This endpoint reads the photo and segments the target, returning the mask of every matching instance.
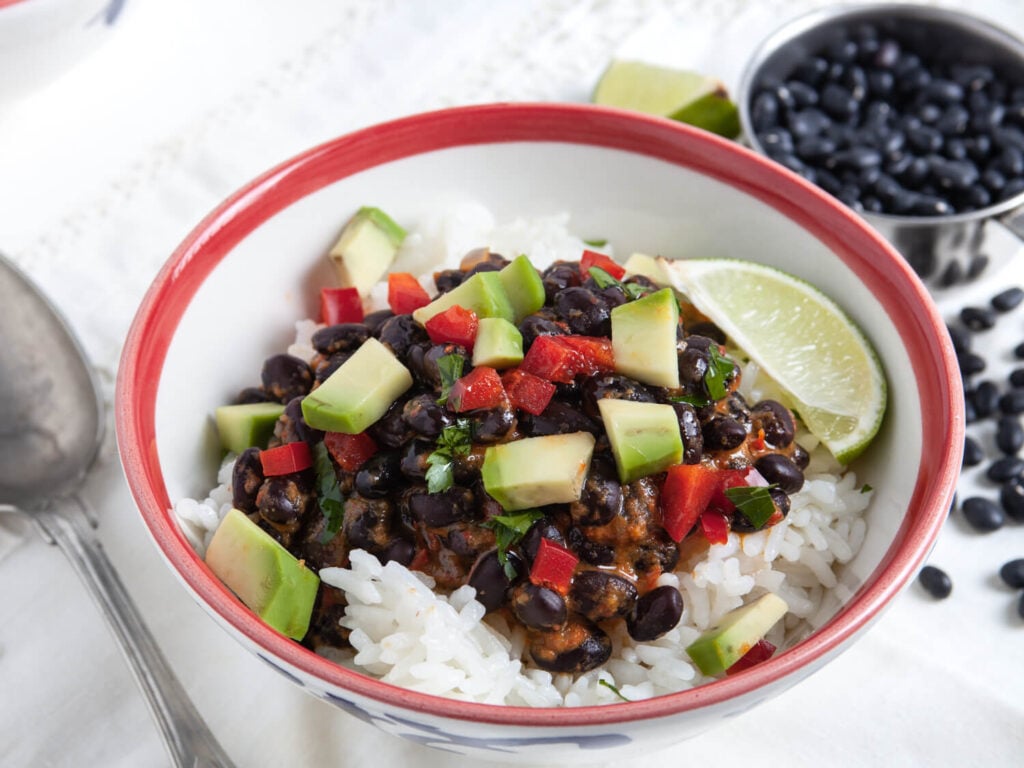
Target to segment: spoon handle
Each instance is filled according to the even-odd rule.
[[[160,731],[173,764],[177,768],[233,768],[234,764],[216,740],[199,714],[145,625],[134,603],[100,544],[94,537],[83,532],[75,520],[52,509],[32,513],[47,535],[65,554],[100,608],[118,642]]]

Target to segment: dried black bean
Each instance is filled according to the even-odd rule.
[[[930,565],[926,565],[920,571],[918,575],[918,579],[923,588],[932,596],[938,599],[943,599],[947,597],[951,594],[953,586],[951,579],[946,572],[937,567]]]
[[[986,476],[994,482],[1001,483],[1008,481],[1021,476],[1024,472],[1024,460],[1016,456],[1004,456],[992,462],[986,470]]]
[[[984,450],[976,440],[969,436],[965,437],[962,463],[964,467],[972,467],[981,463],[985,457]]]
[[[963,308],[960,312],[960,318],[964,325],[971,330],[976,332],[990,329],[995,325],[996,319],[995,312],[989,308],[981,307],[969,306]]]
[[[1019,558],[1007,562],[1002,565],[999,572],[1000,578],[1010,587],[1016,589],[1024,588],[1024,558]]]
[[[962,354],[958,355],[958,362],[961,373],[966,376],[974,375],[980,373],[986,369],[987,364],[984,358],[975,353],[969,351]]]
[[[1016,454],[1024,444],[1024,430],[1019,419],[1014,416],[1004,415],[998,419],[995,439],[997,447],[1005,454]]]
[[[1010,480],[1002,484],[999,495],[999,503],[1003,510],[1009,517],[1018,522],[1024,522],[1024,480],[1018,477]]]
[[[1015,368],[1008,376],[1008,382],[1014,387],[1024,387],[1024,368]]]
[[[1010,414],[1014,415],[1024,413],[1024,388],[1015,387],[1004,393],[1000,398],[999,407],[1001,412],[1005,414]]]
[[[993,382],[989,380],[985,380],[978,383],[973,389],[968,391],[969,396],[972,401],[978,418],[986,418],[996,413],[999,407],[1000,392],[998,386]]]
[[[976,496],[962,500],[961,509],[967,522],[978,531],[989,532],[999,529],[1005,524],[1006,516],[1001,507],[991,500],[984,497]]]
[[[970,351],[972,343],[972,336],[967,330],[957,326],[947,326],[947,327],[954,349],[957,353]]]
[[[1017,612],[1020,617],[1024,620],[1024,593],[1022,593],[1018,599],[1017,606]]]
[[[1007,312],[1017,307],[1024,298],[1024,289],[1017,287],[1011,287],[993,296],[990,303],[995,310],[999,312]]]

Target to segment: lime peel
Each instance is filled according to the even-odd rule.
[[[848,464],[866,448],[880,428],[887,405],[887,383],[877,354],[861,330],[831,298],[801,279],[772,267],[739,259],[701,258],[674,261],[660,258],[659,263],[673,286],[717,325],[788,394],[808,429],[825,444],[840,463]]]

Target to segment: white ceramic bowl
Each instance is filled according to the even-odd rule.
[[[0,0],[0,87],[0,110],[46,85],[68,70],[109,38],[127,0]]]
[[[393,734],[479,758],[552,762],[591,762],[666,747],[785,690],[829,661],[855,640],[916,573],[947,515],[957,478],[963,441],[962,397],[957,366],[944,326],[922,285],[901,258],[854,214],[803,180],[732,142],[665,120],[588,106],[550,105],[489,105],[425,114],[362,130],[311,150],[263,175],[224,202],[192,232],[164,267],[143,302],[125,345],[117,386],[117,435],[128,482],[160,553],[199,603],[247,649],[306,689]],[[226,590],[196,555],[168,512],[173,499],[203,496],[215,483],[217,448],[210,414],[250,382],[266,356],[288,345],[297,319],[316,316],[319,281],[329,279],[325,257],[344,217],[363,204],[379,205],[410,225],[457,202],[481,200],[500,220],[568,210],[574,231],[604,235],[622,248],[674,256],[732,256],[769,263],[805,278],[836,298],[872,339],[890,376],[891,404],[883,430],[855,468],[875,488],[865,545],[839,576],[852,595],[834,617],[806,640],[749,671],[685,692],[644,701],[603,706],[547,710],[464,703],[399,689],[330,663],[263,625]]]

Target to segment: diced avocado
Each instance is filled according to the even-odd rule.
[[[239,453],[253,446],[264,448],[272,435],[276,423],[284,410],[284,405],[271,402],[260,402],[219,406],[215,411],[215,421],[222,446],[228,451]]]
[[[671,388],[679,388],[678,360],[677,356],[678,304],[672,289],[664,288],[640,299],[617,306],[611,311],[612,344],[616,371],[650,385]]]
[[[272,628],[296,640],[301,640],[307,632],[320,581],[318,576],[238,509],[231,509],[220,523],[206,551],[205,560],[211,571],[250,609]]]
[[[595,443],[595,437],[586,431],[521,439],[487,447],[481,471],[485,489],[507,512],[558,503],[567,503],[579,500]]]
[[[626,276],[639,275],[649,278],[659,285],[670,285],[671,282],[660,260],[647,254],[637,252],[630,255],[624,265]]]
[[[788,611],[788,604],[774,593],[767,593],[756,600],[726,614],[718,624],[705,631],[696,641],[686,648],[687,653],[704,675],[719,675],[733,665],[755,645]]]
[[[382,417],[395,400],[413,385],[413,380],[409,371],[388,348],[372,336],[364,342],[355,353],[322,383],[306,396],[301,403],[303,417],[308,425],[314,429],[357,435]]]
[[[598,407],[616,463],[621,483],[628,483],[645,476],[660,472],[682,461],[682,443],[677,415],[671,405],[604,398],[598,401]]]
[[[498,369],[511,367],[522,362],[524,355],[523,350],[522,335],[516,326],[510,322],[501,318],[482,318],[479,322],[476,338],[473,346],[472,363],[473,367],[486,366]]]
[[[520,255],[514,259],[498,273],[500,279],[514,311],[514,319],[517,323],[527,316],[536,312],[542,307],[545,301],[545,291],[541,275],[525,255]]]
[[[388,270],[406,236],[406,231],[380,209],[373,207],[361,207],[345,225],[338,240],[328,254],[335,269],[340,287],[355,287],[362,296],[366,295]]]
[[[429,304],[413,312],[413,319],[422,325],[435,315],[455,305],[471,310],[479,317],[499,317],[511,322],[515,320],[515,313],[498,272],[481,272],[474,275],[458,286],[440,296]]]

